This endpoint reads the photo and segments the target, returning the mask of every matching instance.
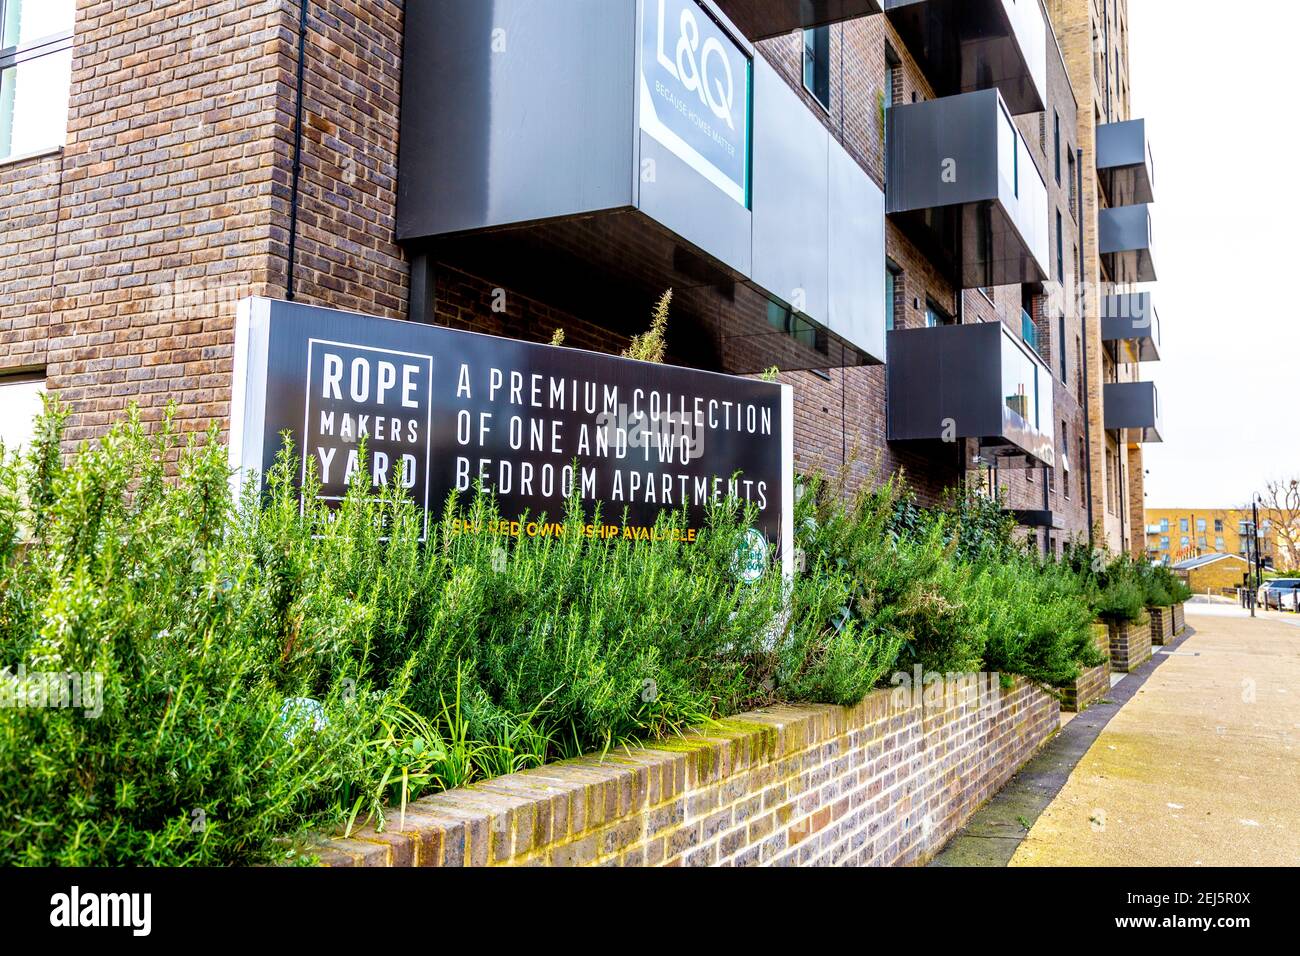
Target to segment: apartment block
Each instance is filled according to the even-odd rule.
[[[1162,412],[1155,384],[1142,379],[1141,365],[1160,359],[1160,323],[1152,296],[1143,286],[1156,280],[1152,219],[1155,207],[1155,168],[1143,118],[1131,116],[1127,0],[1048,0],[1048,6],[1079,102],[1077,138],[1084,225],[1082,233],[1082,294],[1088,334],[1086,343],[1093,521],[1111,550],[1145,554],[1141,522],[1145,506],[1143,444],[1160,441]]]
[[[1290,570],[1300,566],[1300,561],[1293,543],[1298,537],[1293,529],[1289,534],[1287,514],[1273,509],[1261,508],[1256,512],[1249,508],[1161,508],[1145,509],[1145,551],[1150,560],[1171,564],[1214,554],[1233,554],[1253,562],[1257,553],[1264,568]]]
[[[1154,278],[1149,239],[1152,169],[1141,121],[1128,118],[1126,7],[1095,0],[848,0],[826,5],[783,0],[175,0],[0,0],[0,384],[6,441],[43,388],[71,404],[70,443],[95,436],[132,402],[152,421],[173,401],[186,428],[229,427],[236,302],[252,295],[546,343],[561,328],[566,346],[617,354],[645,325],[662,291],[674,290],[668,362],[749,377],[773,369],[794,391],[795,467],[847,472],[859,484],[901,470],[926,504],[968,478],[1002,490],[1008,508],[1045,553],[1095,533],[1113,548],[1143,548],[1141,443],[1159,440],[1159,399],[1137,370],[1158,355],[1158,320],[1142,284]],[[1093,54],[1096,25],[1110,32],[1101,61]]]

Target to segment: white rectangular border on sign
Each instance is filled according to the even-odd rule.
[[[422,508],[424,517],[420,541],[427,541],[429,518],[429,495],[432,441],[432,417],[434,370],[434,356],[426,353],[415,353],[394,349],[368,346],[309,337],[307,353],[307,373],[305,377],[303,429],[302,438],[300,484],[300,506],[305,509],[301,488],[305,481],[307,458],[306,438],[310,433],[310,406],[312,387],[312,353],[314,346],[319,345],[418,359],[428,363],[427,393],[425,397],[427,414],[425,440],[426,452],[424,479],[424,491]],[[327,497],[323,500],[335,500]]]

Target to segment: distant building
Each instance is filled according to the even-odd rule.
[[[1235,554],[1217,553],[1191,558],[1174,564],[1171,569],[1182,578],[1195,593],[1202,593],[1243,586],[1250,572],[1250,566],[1245,559]]]
[[[1253,518],[1251,509],[1217,508],[1147,508],[1145,512],[1147,553],[1151,560],[1166,564],[1176,564],[1191,558],[1217,554],[1231,554],[1246,559],[1254,555],[1254,546],[1249,543],[1249,526]],[[1265,568],[1279,567],[1290,563],[1286,557],[1280,556],[1277,528],[1279,518],[1263,509],[1259,509],[1259,552]]]

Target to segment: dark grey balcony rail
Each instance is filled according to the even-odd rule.
[[[888,333],[887,393],[888,397],[888,438],[893,441],[978,439],[982,453],[995,458],[1016,457],[1047,466],[1055,465],[1053,385],[1050,370],[1019,336],[1001,321],[896,330]]]
[[[748,39],[755,41],[789,33],[795,29],[819,27],[882,12],[879,0],[715,0],[716,5]]]
[[[1043,111],[1047,100],[1047,58],[1050,33],[1039,0],[885,0],[885,13],[913,57],[918,61],[939,97],[997,87],[1015,115]]]
[[[1143,118],[1128,121],[1098,125],[1096,136],[1097,169],[1111,206],[1121,206],[1154,202],[1155,173],[1154,165]]]
[[[1159,318],[1153,304],[1150,292],[1105,295],[1101,299],[1102,314],[1101,321],[1102,341],[1125,343],[1130,347],[1132,360],[1141,362],[1158,361],[1161,338]]]
[[[1154,257],[1152,223],[1149,204],[1134,205],[1105,208],[1099,211],[1099,250],[1112,281],[1118,284],[1156,281],[1157,275]]]
[[[893,107],[887,112],[887,211],[903,229],[953,279],[966,288],[1042,282],[1048,277],[1048,204],[1046,186],[1026,144],[998,91],[992,89]]]
[[[1128,441],[1139,442],[1162,442],[1161,432],[1162,426],[1158,393],[1153,382],[1122,382],[1118,383],[1105,383],[1103,392],[1104,424],[1105,429],[1123,433]]]

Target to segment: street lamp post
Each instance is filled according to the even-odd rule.
[[[1252,495],[1252,536],[1254,540],[1255,556],[1255,576],[1257,589],[1262,586],[1262,561],[1260,553],[1258,507],[1259,495]]]

